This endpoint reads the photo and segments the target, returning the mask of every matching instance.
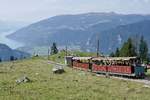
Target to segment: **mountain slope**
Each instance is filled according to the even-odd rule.
[[[96,44],[97,35],[100,40],[100,45],[101,51],[105,52],[104,53],[113,51],[118,47],[119,47],[130,37],[131,37],[136,40],[139,40],[141,36],[145,36],[144,37],[147,42],[150,48],[150,34],[149,36],[150,32],[150,20],[145,20],[143,21],[131,24],[125,25],[121,25],[115,28],[105,31],[101,32],[102,33],[95,34],[91,37],[90,42],[90,43],[93,47],[95,43]]]
[[[18,40],[18,41],[26,43],[26,45],[47,45],[51,44],[51,42],[55,41],[59,44],[61,44],[65,45],[69,43],[70,44],[85,44],[90,36],[94,33],[102,31],[113,28],[119,25],[124,25],[140,21],[145,19],[149,19],[149,16],[135,15],[124,15],[113,13],[85,13],[87,14],[69,15],[64,15],[52,17],[48,19],[32,24],[17,31],[8,37],[12,39]]]
[[[20,51],[16,50],[12,50],[11,48],[4,44],[0,44],[0,59],[3,61],[9,61],[12,55],[14,58],[15,59],[21,59],[25,57],[28,57],[31,56],[27,53]]]
[[[113,49],[111,48],[113,44],[115,44],[116,41],[110,39],[114,39],[114,35],[116,36],[117,35],[117,38],[120,38],[118,34],[109,34],[105,33],[106,30],[114,29],[119,26],[122,25],[126,25],[136,23],[141,21],[150,19],[150,15],[137,15],[135,14],[125,15],[113,13],[85,13],[87,14],[69,15],[65,15],[55,16],[30,25],[21,29],[10,35],[8,37],[17,41],[25,43],[25,45],[30,47],[35,46],[48,46],[53,42],[57,42],[58,45],[63,46],[67,45],[70,46],[79,46],[83,50],[89,51],[93,51],[95,50],[94,46],[96,38],[94,38],[96,33],[97,34],[101,33],[100,37],[105,37],[100,39],[102,51],[104,51],[108,52]],[[108,42],[110,42],[110,43],[111,47],[105,44],[109,44]],[[109,37],[110,40],[107,40],[107,37]],[[117,45],[113,47],[117,47],[119,45]],[[124,33],[125,30],[121,32]],[[111,42],[115,42],[113,43],[111,43]]]

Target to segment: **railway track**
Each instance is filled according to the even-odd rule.
[[[67,65],[59,63],[52,61],[48,61],[48,64],[51,64],[64,67],[65,66]]]
[[[119,77],[111,76],[112,78],[117,79],[128,81],[139,82],[139,83],[143,83],[150,86],[150,77],[145,77],[145,79],[137,79],[125,78]]]

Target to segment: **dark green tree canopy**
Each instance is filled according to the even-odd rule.
[[[146,40],[145,42],[143,35],[139,41],[137,40],[139,39],[133,40],[130,38],[127,40],[128,41],[124,43],[120,50],[119,49],[118,47],[115,52],[114,54],[113,51],[110,55],[111,57],[115,56],[116,57],[120,57],[118,56],[123,57],[129,57],[136,56],[140,58],[142,62],[147,63],[149,61],[148,52],[148,46]],[[136,42],[136,43],[133,42],[137,41]],[[137,49],[138,48],[140,49]]]
[[[58,51],[56,43],[55,42],[52,44],[51,51],[51,55],[59,53],[58,52]]]
[[[109,57],[110,56],[111,57],[115,57],[115,55],[114,52],[110,53]]]
[[[10,56],[10,61],[14,61],[14,59],[15,61],[14,56]]]
[[[131,38],[130,37],[127,41],[127,42],[124,43],[120,51],[120,56],[127,57],[137,56],[136,50],[135,46],[134,46]]]
[[[119,48],[117,48],[115,54],[116,57],[119,57],[120,56],[120,52]]]
[[[142,61],[147,61],[148,59],[148,46],[145,40],[144,41],[144,37],[142,36],[140,41],[139,50],[139,57],[140,57]]]

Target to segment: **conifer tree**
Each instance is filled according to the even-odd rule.
[[[140,41],[139,50],[139,56],[143,62],[146,61],[147,63],[148,59],[148,46],[145,40],[144,41],[144,37],[142,36]]]
[[[116,57],[119,57],[120,56],[120,52],[119,48],[117,48],[115,54]]]
[[[14,56],[10,56],[10,61],[14,61]]]
[[[110,56],[111,57],[115,57],[115,55],[114,52],[110,53],[109,57]]]
[[[51,48],[51,55],[59,53],[58,52],[58,51],[56,43],[54,42]]]
[[[136,49],[132,42],[132,39],[130,37],[127,42],[124,43],[120,51],[120,56],[124,57],[128,57],[137,56]]]

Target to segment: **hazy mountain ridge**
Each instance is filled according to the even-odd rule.
[[[136,40],[137,39],[139,40],[141,36],[145,36],[144,37],[147,42],[149,47],[150,47],[150,34],[149,36],[150,30],[150,20],[143,20],[145,21],[141,21],[136,23],[125,25],[121,25],[115,28],[109,30],[103,31],[102,32],[97,34],[93,34],[92,38],[91,36],[90,44],[94,46],[93,44],[96,44],[96,41],[97,37],[96,37],[94,36],[98,36],[98,37],[99,38],[101,42],[100,41],[101,50],[106,52],[110,52],[115,50],[118,46],[119,47],[130,37]]]
[[[98,35],[94,35],[101,33],[100,36],[105,40],[100,40],[100,42],[102,42],[101,46],[101,50],[104,51],[108,52],[115,49],[114,48],[114,47],[118,47],[121,43],[116,45],[116,43],[111,43],[113,42],[117,42],[113,40],[115,36],[113,34],[105,33],[110,31],[108,30],[112,30],[119,27],[122,27],[122,25],[126,25],[139,22],[141,21],[150,19],[150,15],[139,15],[133,14],[129,15],[125,15],[113,13],[85,13],[87,14],[69,15],[65,15],[55,16],[48,19],[46,19],[30,25],[21,29],[10,35],[8,37],[18,41],[26,43],[26,45],[31,46],[38,46],[49,45],[53,42],[55,41],[59,45],[80,45],[82,49],[87,50],[93,51],[95,46],[95,37]],[[105,44],[109,44],[110,41],[110,45],[115,45],[113,46],[109,46]],[[118,39],[119,37],[118,33],[116,34]],[[121,31],[123,34],[125,30]],[[121,38],[125,38],[123,37],[121,36]],[[109,37],[108,39],[105,37]]]
[[[14,58],[15,59],[23,59],[24,57],[28,57],[31,55],[29,54],[18,50],[14,50],[9,47],[8,46],[4,44],[0,44],[0,59],[3,61],[9,61],[12,55]]]

